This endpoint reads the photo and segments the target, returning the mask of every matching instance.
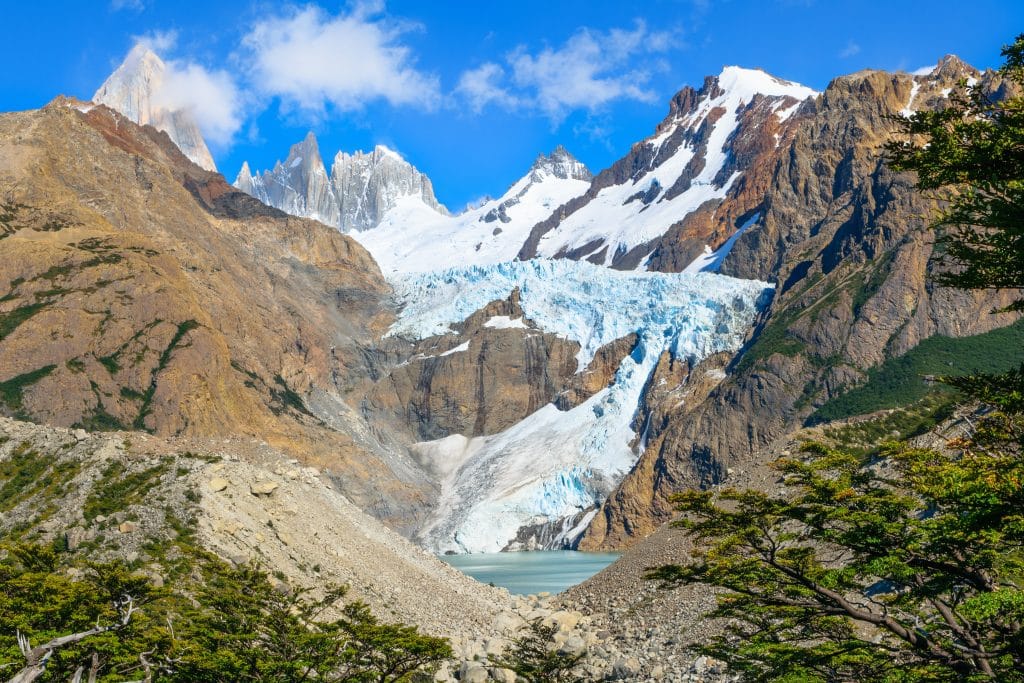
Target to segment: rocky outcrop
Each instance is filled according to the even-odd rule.
[[[667,272],[680,272],[709,245],[717,248],[760,206],[778,147],[790,138],[802,115],[801,105],[817,93],[800,85],[783,81],[760,71],[728,67],[718,77],[708,77],[698,91],[687,86],[671,100],[669,114],[651,137],[635,144],[627,155],[596,176],[588,192],[567,202],[534,228],[517,256],[521,259],[540,257],[583,259],[623,269],[645,268]]]
[[[436,200],[430,179],[386,146],[379,145],[371,152],[339,153],[335,156],[329,176],[323,163],[315,136],[311,131],[303,141],[293,146],[284,162],[277,162],[272,170],[254,174],[245,161],[234,183],[235,187],[269,205],[295,216],[312,218],[345,232],[368,230],[377,226],[385,213],[407,199],[415,199],[439,215],[447,215],[447,209]]]
[[[162,103],[166,101],[163,91],[165,84],[166,64],[151,50],[140,44],[132,49],[124,61],[100,87],[92,97],[93,102],[108,106],[140,125],[151,125],[167,134],[183,153],[196,164],[209,171],[216,171],[216,166],[198,126],[191,113],[184,109],[170,109]]]
[[[563,411],[570,410],[613,383],[617,369],[636,344],[637,334],[632,334],[599,348],[588,367],[577,373],[577,355],[581,348],[577,342],[546,332],[525,317],[519,302],[519,290],[513,290],[508,299],[492,302],[453,327],[455,334],[435,336],[416,342],[410,357],[394,366],[365,393],[364,410],[381,415],[381,421],[409,425],[416,441],[429,441],[457,434],[469,437],[495,434],[511,427],[550,402]]]
[[[277,163],[273,170],[252,176],[247,162],[243,166],[234,184],[240,190],[258,199],[265,204],[295,216],[311,218],[332,226],[339,226],[341,213],[338,200],[320,154],[316,137],[310,132],[303,141],[292,146],[285,161]]]
[[[241,435],[259,438],[316,466],[329,467],[352,500],[400,527],[411,524],[428,499],[429,481],[401,448],[382,444],[346,399],[346,389],[367,373],[364,349],[374,344],[391,320],[387,286],[368,253],[352,240],[314,221],[293,218],[265,206],[187,160],[164,132],[132,123],[109,108],[59,100],[42,110],[0,115],[0,196],[3,200],[0,277],[0,411],[40,422],[98,430],[116,428],[142,430],[161,435]]]
[[[955,58],[946,58],[927,76],[867,71],[836,79],[806,111],[788,146],[779,152],[764,199],[759,222],[741,235],[725,260],[721,271],[738,277],[771,279],[778,283],[774,302],[743,352],[728,367],[725,376],[702,402],[687,401],[666,413],[641,460],[597,516],[581,545],[590,549],[634,544],[671,516],[670,494],[681,489],[706,486],[730,479],[730,473],[772,458],[772,443],[800,423],[820,404],[862,382],[868,368],[900,355],[932,335],[962,336],[981,333],[1014,321],[1010,314],[990,315],[991,310],[1010,301],[1009,294],[936,288],[931,282],[933,238],[926,221],[939,207],[915,191],[913,177],[893,172],[885,162],[882,146],[897,130],[893,117],[923,107],[939,107],[960,78],[981,79],[982,87],[994,90],[999,82],[991,73],[983,76]]]

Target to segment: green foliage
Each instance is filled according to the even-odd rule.
[[[75,567],[75,575],[61,569],[62,556],[48,546],[13,546],[0,564],[0,662],[6,672],[15,672],[25,663],[14,638],[18,632],[27,635],[32,646],[38,646],[55,638],[92,629],[120,624],[129,601],[133,609],[138,608],[124,626],[99,633],[55,651],[39,681],[69,681],[79,666],[90,667],[94,652],[100,663],[99,681],[120,681],[143,678],[139,653],[148,653],[155,656],[170,649],[171,636],[157,611],[148,608],[167,595],[143,577],[131,574],[123,564],[85,563]]]
[[[6,313],[0,313],[0,342],[12,333],[22,324],[41,311],[47,306],[47,302],[36,302],[36,303],[25,305]]]
[[[938,335],[928,338],[902,356],[890,359],[869,370],[867,382],[827,402],[808,418],[809,425],[913,404],[939,388],[925,381],[925,376],[952,377],[980,373],[996,373],[1012,369],[1024,360],[1024,319],[1009,326],[978,335],[956,338]]]
[[[161,354],[157,366],[152,373],[149,386],[142,395],[141,406],[133,424],[134,429],[147,430],[145,421],[150,412],[151,403],[157,387],[159,375],[168,365],[175,350],[181,346],[184,337],[191,331],[201,326],[198,322],[191,319],[178,324],[174,335]]]
[[[6,381],[0,383],[0,403],[4,404],[14,417],[25,418],[23,410],[23,391],[49,375],[55,369],[56,365],[49,365],[14,377]]]
[[[778,462],[789,497],[752,491],[688,492],[675,497],[683,517],[677,524],[689,532],[703,549],[692,564],[664,566],[648,574],[667,585],[702,584],[727,589],[713,615],[731,620],[727,633],[706,646],[706,652],[723,659],[753,681],[1024,681],[1024,594],[1019,583],[1024,571],[1024,461],[1021,450],[1024,418],[995,413],[982,420],[971,438],[961,441],[954,455],[894,443],[884,449],[879,460],[809,444],[802,459]]]
[[[104,470],[100,480],[94,484],[83,506],[83,514],[86,520],[93,520],[99,515],[109,516],[113,513],[143,501],[146,494],[159,483],[159,479],[169,470],[168,463],[161,463],[137,472],[128,472],[124,464],[118,460],[113,460]]]
[[[835,446],[861,455],[865,455],[876,452],[884,443],[896,440],[902,440],[923,434],[951,416],[952,412],[955,407],[955,399],[949,392],[933,391],[920,401],[873,418],[861,420],[840,426],[827,426],[824,431],[825,438]]]
[[[275,414],[279,414],[289,408],[307,416],[315,417],[306,406],[301,396],[287,385],[284,379],[279,375],[275,375],[274,381],[278,388],[273,387],[269,387],[272,398],[274,402],[281,406],[280,408],[271,407]]]
[[[937,278],[940,283],[966,289],[1024,289],[1024,95],[995,99],[988,97],[978,87],[964,87],[950,94],[947,108],[935,111],[919,111],[907,119],[896,118],[906,135],[904,139],[892,142],[887,148],[896,169],[916,171],[920,189],[942,191],[941,197],[950,203],[935,223],[945,269]],[[1001,70],[1002,76],[1018,85],[1024,84],[1024,34],[1002,50],[1007,60]],[[1023,296],[1009,307],[1015,310],[1024,310]]]
[[[8,458],[0,462],[0,476],[3,480],[3,484],[0,488],[0,511],[6,511],[12,508],[22,499],[25,492],[34,488],[39,482],[43,474],[48,468],[48,463],[26,442],[16,447]]]
[[[495,666],[511,670],[530,683],[556,683],[581,680],[578,671],[578,665],[584,654],[572,655],[560,652],[552,646],[557,627],[550,625],[545,625],[540,618],[531,622],[530,630],[515,640],[509,653],[499,657],[490,657],[490,662]]]
[[[799,317],[795,312],[787,310],[779,313],[767,321],[761,330],[757,332],[754,342],[743,353],[736,365],[735,371],[740,372],[750,369],[757,361],[766,359],[775,354],[780,354],[786,356],[795,356],[806,349],[805,344],[790,333],[788,327]]]
[[[256,566],[234,568],[200,551],[191,556],[193,570],[182,576],[173,589],[155,588],[147,577],[133,573],[124,563],[69,563],[69,557],[45,546],[14,546],[0,563],[0,666],[15,671],[25,662],[14,641],[17,631],[26,635],[34,647],[70,633],[88,632],[98,625],[110,628],[55,650],[39,682],[68,681],[79,666],[88,671],[95,660],[99,682],[149,678],[155,681],[219,682],[224,681],[323,681],[360,683],[409,681],[416,672],[430,672],[453,654],[446,640],[423,635],[411,626],[380,623],[362,603],[339,604],[345,590],[327,587],[319,599],[304,591],[277,587]],[[134,610],[128,619],[123,618],[129,603]],[[327,617],[332,610],[341,616]]]

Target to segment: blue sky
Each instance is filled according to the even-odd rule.
[[[186,104],[196,110],[221,171],[232,181],[244,159],[255,168],[268,168],[310,129],[317,134],[327,165],[337,150],[367,149],[380,142],[395,148],[432,178],[438,198],[456,210],[485,194],[498,195],[524,172],[536,155],[562,143],[596,172],[624,154],[632,143],[650,134],[666,113],[668,98],[684,85],[695,85],[730,64],[754,67],[822,90],[834,76],[866,68],[915,70],[951,52],[982,68],[1000,65],[999,48],[1024,29],[1024,2],[1017,0],[842,1],[838,0],[650,0],[634,2],[595,0],[519,0],[507,3],[368,1],[307,4],[255,1],[77,0],[73,2],[4,3],[0,47],[0,111],[36,108],[61,93],[88,98],[138,40],[150,43],[178,75]]]

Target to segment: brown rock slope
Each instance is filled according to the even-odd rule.
[[[894,173],[885,163],[881,147],[897,130],[892,117],[905,110],[939,106],[960,78],[982,78],[982,86],[993,91],[1001,86],[996,76],[979,74],[955,58],[945,58],[930,76],[867,71],[836,79],[803,118],[790,144],[780,149],[764,202],[763,218],[739,239],[723,266],[724,274],[777,281],[776,297],[754,337],[703,401],[684,401],[655,424],[644,456],[596,517],[580,547],[591,549],[632,545],[670,517],[669,494],[685,488],[709,486],[770,456],[767,446],[803,421],[820,404],[863,381],[866,369],[902,354],[932,335],[966,336],[1006,325],[1015,319],[1008,314],[990,315],[992,308],[1009,302],[1009,296],[935,288],[928,281],[934,239],[926,224],[938,206],[915,191],[911,175]]]
[[[59,99],[42,110],[0,115],[0,412],[41,422],[92,429],[137,429],[163,435],[211,436],[233,434],[256,436],[309,463],[329,467],[355,502],[386,519],[410,521],[423,500],[423,478],[399,450],[380,447],[342,399],[348,388],[367,373],[364,350],[389,324],[388,288],[370,256],[357,243],[316,222],[288,217],[233,189],[222,178],[190,163],[162,132],[136,125],[108,109]]]
[[[406,350],[403,362],[392,364],[384,375],[367,387],[364,409],[382,422],[398,427],[407,426],[412,441],[436,440],[454,434],[473,436],[494,434],[507,429],[552,401],[562,410],[573,408],[610,384],[621,361],[633,350],[637,335],[628,335],[599,349],[590,365],[578,373],[576,356],[580,349],[579,343],[543,331],[523,315],[518,290],[513,290],[508,298],[489,303],[462,322],[451,326],[453,333],[436,336],[416,342],[411,354]],[[391,346],[391,340],[383,340],[382,349]]]

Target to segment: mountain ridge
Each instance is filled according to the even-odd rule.
[[[160,97],[165,81],[166,65],[152,50],[140,43],[131,50],[122,63],[95,92],[92,98],[93,103],[108,105],[139,125],[151,125],[167,133],[184,154],[201,167],[210,171],[216,171],[216,165],[193,115],[186,109],[171,110],[160,103]]]
[[[352,154],[340,150],[335,156],[329,174],[320,153],[315,135],[311,130],[302,141],[292,146],[284,162],[278,161],[272,169],[253,173],[245,161],[234,183],[236,187],[268,204],[293,215],[312,218],[345,232],[359,232],[375,228],[387,212],[403,200],[416,199],[425,207],[441,215],[447,215],[449,211],[435,198],[431,180],[396,152],[383,145],[378,145],[370,152],[357,151]]]

